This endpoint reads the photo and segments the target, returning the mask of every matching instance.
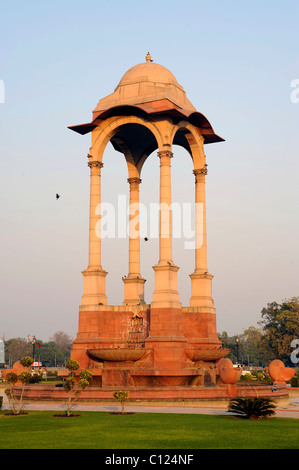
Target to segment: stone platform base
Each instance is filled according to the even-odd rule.
[[[272,398],[280,404],[289,404],[289,396],[287,387],[283,385],[277,385],[273,391],[273,385],[260,385],[239,384],[235,385],[220,385],[208,387],[190,387],[186,386],[182,387],[126,387],[121,390],[128,390],[130,394],[127,404],[157,405],[196,406],[226,406],[230,398],[237,397],[268,397]],[[34,384],[25,387],[24,398],[27,401],[63,401],[67,399],[67,395],[63,388],[54,385]],[[116,403],[111,393],[120,389],[116,387],[110,387],[100,388],[91,386],[84,390],[80,396],[79,402],[84,403]],[[21,387],[16,387],[16,396],[20,395]]]

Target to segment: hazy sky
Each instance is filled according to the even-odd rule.
[[[59,329],[65,331],[74,338],[77,332],[78,313],[83,287],[82,273],[88,263],[89,175],[86,156],[90,146],[90,135],[82,136],[69,130],[67,126],[89,122],[98,100],[113,92],[123,74],[131,67],[144,61],[148,50],[156,62],[169,68],[183,87],[193,105],[209,119],[216,133],[225,138],[225,142],[206,146],[208,169],[207,185],[208,267],[213,276],[213,295],[217,312],[217,331],[237,334],[260,320],[262,308],[268,303],[299,295],[298,143],[299,105],[291,101],[291,82],[299,77],[299,0],[259,0],[177,1],[153,0],[149,2],[126,0],[81,2],[74,0],[28,1],[1,2],[0,21],[0,79],[5,88],[0,107],[1,200],[0,333],[5,333],[6,339],[34,334],[44,342]],[[103,268],[108,271],[107,292],[110,304],[121,304],[123,299],[122,276],[128,272],[128,240],[106,240],[103,244]],[[115,202],[118,194],[128,195],[127,171],[124,158],[107,145],[102,173],[102,201]],[[190,155],[175,146],[172,167],[173,201],[194,201],[194,180]],[[194,253],[175,240],[172,259],[180,267],[178,283],[182,304],[188,305],[190,294],[190,275],[194,269]],[[145,163],[142,176],[141,201],[159,200],[159,162],[155,153]],[[158,240],[141,245],[141,273],[147,279],[145,293],[147,302],[151,302],[154,277],[152,266],[158,262]],[[55,193],[62,195],[56,202]]]

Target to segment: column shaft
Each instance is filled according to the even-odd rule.
[[[205,188],[205,177],[207,173],[207,164],[202,169],[198,169],[193,172],[195,176],[195,191],[196,223],[196,234],[195,257],[195,273],[203,273],[207,272],[207,246],[206,223],[206,211]]]
[[[158,152],[160,159],[160,255],[159,253],[160,258],[159,262],[166,262],[168,261],[172,263],[172,222],[171,199],[171,159],[173,155],[171,151]]]
[[[155,273],[155,290],[153,294],[152,308],[181,308],[181,304],[179,298],[179,294],[177,290],[177,272],[179,268],[174,265],[172,258],[172,221],[171,198],[171,167],[170,160],[173,155],[171,151],[162,151],[157,154],[160,158],[160,218],[159,261],[157,265],[153,266]]]
[[[90,168],[90,215],[89,238],[89,267],[94,267],[101,268],[101,218],[100,214],[101,194],[101,169],[103,166],[102,162],[95,161],[87,163]]]
[[[84,279],[83,295],[81,302],[82,306],[86,307],[91,305],[98,309],[100,305],[107,305],[106,286],[106,280],[107,272],[102,269],[101,262],[101,216],[100,212],[101,196],[101,169],[103,165],[100,161],[91,161],[87,164],[90,168],[90,212],[89,235],[89,264],[87,269],[82,272]]]
[[[141,183],[141,179],[137,177],[132,177],[127,179],[130,185],[130,200],[129,223],[129,271],[128,276],[123,278],[124,286],[124,298],[123,305],[139,305],[144,304],[144,289],[145,279],[142,278],[140,272],[140,239],[139,216],[139,184]]]
[[[194,170],[195,180],[195,192],[196,214],[196,229],[195,252],[195,271],[190,275],[191,281],[191,292],[190,307],[213,308],[212,289],[211,281],[213,277],[208,271],[207,264],[207,247],[206,224],[206,213],[205,190],[205,177],[207,173],[207,164],[203,168]]]
[[[130,185],[130,200],[129,231],[129,277],[135,276],[140,276],[140,238],[139,215],[139,185],[142,179],[135,177],[127,179]]]

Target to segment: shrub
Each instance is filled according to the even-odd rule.
[[[113,392],[113,394],[114,398],[120,402],[122,407],[122,414],[124,414],[124,405],[125,401],[129,398],[129,392],[127,391],[115,391],[117,392]]]
[[[30,379],[29,382],[29,383],[33,384],[36,383],[40,383],[42,380],[42,375],[40,374],[33,374]]]
[[[275,414],[276,403],[272,399],[268,398],[261,397],[247,398],[240,398],[234,398],[230,400],[228,408],[228,412],[234,413],[238,416],[245,419],[260,419],[267,418]]]
[[[253,381],[253,377],[251,373],[247,373],[243,375],[242,375],[240,379],[242,381],[247,381],[245,382]]]
[[[25,356],[20,359],[21,366],[22,365],[24,367],[31,367],[32,363],[33,365],[34,360],[33,358],[28,356]]]
[[[256,376],[257,380],[257,381],[262,382],[264,380],[264,376],[265,377],[263,372],[257,372]]]
[[[9,401],[12,413],[16,415],[20,414],[23,408],[23,397],[25,386],[29,383],[32,376],[30,372],[24,371],[18,375],[13,372],[8,373],[6,377],[7,382],[11,383],[11,388],[6,389],[5,392]],[[16,399],[14,391],[14,385],[18,382],[16,381],[20,381],[22,385],[21,395],[19,400]],[[29,357],[30,356],[26,356],[20,359],[21,365],[25,367],[30,367],[33,362],[33,358]]]
[[[68,395],[67,406],[67,410],[66,412],[67,416],[71,416],[71,410],[74,404],[79,397],[81,393],[85,388],[89,386],[92,377],[92,373],[87,370],[81,370],[78,377],[75,376],[75,373],[80,367],[79,363],[75,360],[69,360],[66,364],[66,368],[71,372],[64,382],[63,385],[65,391]]]

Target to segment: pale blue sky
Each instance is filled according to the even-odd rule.
[[[1,253],[0,331],[8,338],[35,334],[44,341],[60,328],[75,337],[77,331],[78,313],[83,284],[81,272],[88,266],[89,171],[86,158],[90,145],[90,135],[81,136],[68,130],[67,126],[90,121],[92,111],[99,100],[113,91],[123,74],[132,66],[145,60],[146,53],[150,51],[154,61],[169,68],[183,87],[193,105],[209,119],[214,129],[227,142],[206,146],[209,173],[207,179],[208,264],[213,276],[213,295],[217,312],[217,330],[235,334],[260,320],[260,310],[269,302],[299,295],[298,218],[298,143],[299,105],[291,102],[291,81],[299,77],[298,23],[299,5],[298,0],[208,1],[86,1],[53,1],[1,2],[0,21],[0,78],[5,84],[5,103],[0,103]],[[103,267],[108,271],[107,290],[110,304],[120,304],[123,298],[122,275],[127,273],[127,240],[112,240],[103,245]],[[128,194],[126,166],[122,157],[108,146],[104,158],[102,198],[106,201],[114,201],[117,193]],[[175,147],[172,176],[174,201],[193,200],[194,180],[190,156]],[[173,257],[179,267],[179,288],[183,304],[187,306],[190,295],[189,275],[194,269],[194,253],[182,249],[182,243],[175,241]],[[144,166],[141,201],[158,200],[159,159],[153,154]],[[158,260],[158,243],[152,240],[150,245],[142,247],[142,273],[146,280],[146,301],[151,302],[154,275],[152,267]],[[55,200],[56,191],[63,195],[59,201]]]

